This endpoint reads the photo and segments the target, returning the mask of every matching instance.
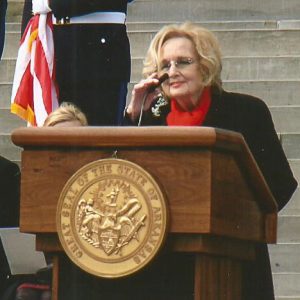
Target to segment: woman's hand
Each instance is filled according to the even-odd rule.
[[[146,79],[141,80],[140,82],[135,85],[132,91],[131,100],[127,108],[126,113],[128,114],[132,121],[134,121],[139,117],[142,105],[142,102],[149,88],[154,85],[158,85],[159,84],[159,80],[157,78],[157,73],[154,73],[151,75]],[[143,111],[148,111],[152,103],[159,93],[159,92],[160,91],[156,90],[155,91],[147,95],[145,101],[143,109]]]

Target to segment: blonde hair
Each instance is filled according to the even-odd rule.
[[[45,121],[43,126],[54,126],[60,123],[68,122],[77,121],[83,126],[87,126],[88,124],[86,117],[82,111],[75,105],[71,103],[65,102],[63,102],[60,106],[60,107],[55,110],[51,113],[48,116]]]
[[[190,40],[195,47],[196,52],[200,60],[200,71],[202,76],[203,84],[206,86],[212,85],[221,89],[222,84],[221,77],[222,64],[220,47],[217,39],[212,32],[204,28],[194,24],[188,22],[178,25],[176,24],[165,26],[157,33],[151,42],[145,58],[143,71],[143,75],[147,77],[151,74],[158,71],[158,67],[160,62],[161,49],[166,41],[172,38],[180,37],[184,37]]]

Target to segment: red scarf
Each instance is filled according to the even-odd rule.
[[[211,91],[210,86],[204,89],[200,99],[199,104],[193,111],[184,111],[180,108],[175,99],[171,99],[171,110],[167,117],[167,126],[197,126],[202,125],[209,109],[211,102]]]

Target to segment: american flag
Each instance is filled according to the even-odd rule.
[[[46,14],[36,14],[30,20],[22,37],[19,48],[15,71],[12,91],[11,104],[11,112],[16,114],[28,122],[31,126],[43,126],[44,121],[49,114],[58,107],[58,102],[57,91],[55,83],[55,70],[54,53],[53,32],[52,13]]]

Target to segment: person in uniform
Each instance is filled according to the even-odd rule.
[[[122,118],[122,114],[126,103],[127,89],[131,71],[130,60],[130,46],[125,24],[127,9],[127,4],[134,0],[116,0],[112,1],[102,0],[93,1],[65,0],[25,0],[23,12],[22,33],[32,14],[52,12],[54,17],[54,42],[56,66],[56,76],[59,92],[59,100],[72,102],[78,106],[87,117],[89,125],[120,125]]]

